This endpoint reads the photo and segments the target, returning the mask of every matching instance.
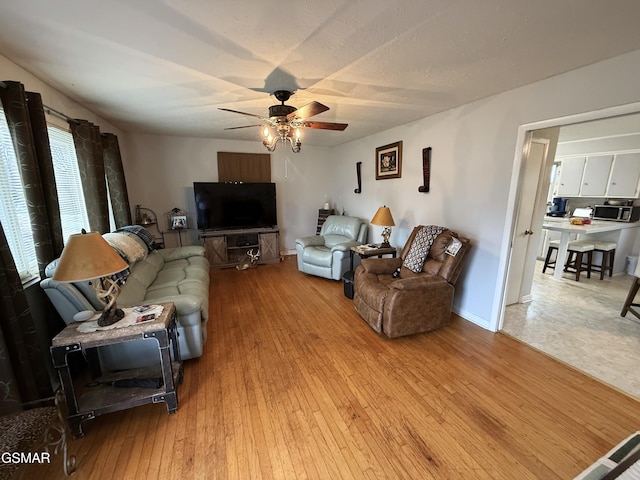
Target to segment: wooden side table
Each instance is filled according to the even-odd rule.
[[[354,297],[354,255],[358,255],[361,258],[366,258],[375,256],[380,257],[384,255],[391,255],[394,259],[397,253],[395,247],[370,247],[367,245],[358,245],[350,248],[350,270],[343,275],[344,295],[352,300]]]
[[[356,254],[361,258],[366,258],[376,256],[380,258],[384,255],[391,255],[394,259],[397,254],[396,247],[370,247],[366,245],[359,245],[351,247],[350,252],[350,271],[353,271],[354,258],[354,254]]]
[[[79,323],[70,324],[52,340],[51,353],[54,366],[58,373],[66,399],[68,411],[67,421],[71,432],[75,437],[83,436],[81,423],[99,415],[149,403],[166,403],[169,414],[176,413],[178,404],[177,386],[182,380],[183,373],[176,327],[175,307],[173,303],[166,303],[161,314],[154,320],[119,328],[83,333],[77,331]],[[114,372],[101,372],[100,376],[87,382],[73,380],[69,367],[68,354],[107,345],[148,338],[157,339],[161,362],[157,366]],[[139,386],[121,387],[114,387],[112,382],[134,379],[149,379],[162,378],[162,385],[157,388],[143,388]],[[172,362],[170,348],[174,349]]]

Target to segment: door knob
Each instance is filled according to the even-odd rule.
[[[533,235],[534,232],[530,230],[526,229],[528,230],[525,230],[524,234],[527,235]]]

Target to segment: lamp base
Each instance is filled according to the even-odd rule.
[[[125,315],[122,309],[113,306],[104,310],[102,314],[97,321],[98,325],[102,327],[111,325],[117,322],[122,319]]]
[[[391,246],[389,242],[385,242],[383,241],[380,245],[379,247],[382,248],[390,248]]]

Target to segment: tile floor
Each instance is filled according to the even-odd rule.
[[[568,273],[561,279],[554,279],[552,268],[542,275],[542,262],[538,261],[532,291],[533,302],[506,307],[504,326],[502,331],[640,400],[640,320],[630,313],[621,318],[620,313],[633,278],[629,275],[623,274],[599,281],[599,274],[593,274],[589,280],[584,273],[578,283]],[[635,300],[640,304],[640,293]]]

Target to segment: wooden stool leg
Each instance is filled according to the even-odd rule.
[[[571,265],[574,260],[573,261],[574,253],[576,252],[568,251],[568,255],[566,260],[564,264],[564,271],[566,272]],[[556,261],[558,260],[557,258]]]
[[[544,274],[548,266],[550,266],[550,260],[552,253],[555,248],[553,247],[549,247],[547,253],[544,263],[542,271]],[[553,268],[555,269],[555,265]]]
[[[587,253],[587,278],[590,278],[592,266],[593,254],[593,250],[592,250]]]
[[[602,255],[602,259],[600,269],[600,280],[603,280],[605,271],[608,267],[609,256],[609,252],[603,250]]]
[[[621,316],[625,317],[627,313],[632,305],[634,300],[637,293],[640,288],[640,280],[638,277],[634,277],[634,280],[629,291],[624,304],[623,308],[621,312]]]
[[[615,249],[614,249],[610,251],[609,262],[609,277],[612,277],[612,273],[615,257]]]
[[[575,281],[579,281],[582,268],[583,252],[576,252],[576,259],[575,264],[576,272],[576,276]]]
[[[547,255],[545,259],[544,260],[544,265],[542,268],[542,273],[546,272],[547,271],[547,267],[551,267],[551,264],[553,264],[553,269],[555,269],[555,262],[551,262],[551,255],[556,248],[554,247],[549,247],[547,251]],[[558,261],[557,257],[556,259],[556,263]]]

